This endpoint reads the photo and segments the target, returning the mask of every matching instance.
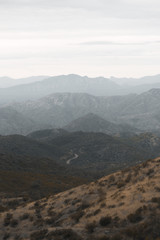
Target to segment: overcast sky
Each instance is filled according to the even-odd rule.
[[[82,75],[95,76],[130,76],[135,77],[147,75],[152,75],[160,73],[160,0],[0,0],[0,76],[21,77],[36,75],[56,75],[74,73]]]

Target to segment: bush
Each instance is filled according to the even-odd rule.
[[[114,234],[116,235],[112,236],[111,240],[122,240],[123,239],[122,235],[118,234]]]
[[[19,206],[20,202],[19,201],[15,199],[16,200],[12,200],[7,203],[8,207],[14,209]]]
[[[77,213],[72,214],[71,218],[72,216],[72,220],[73,218],[77,224],[78,223],[80,218],[84,215],[84,211],[80,210],[76,212]]]
[[[129,183],[131,181],[132,175],[133,174],[129,173],[126,178],[125,181],[127,183]]]
[[[4,219],[4,226],[8,226],[9,225],[11,220],[13,216],[12,214],[8,213],[7,213]]]
[[[8,233],[4,233],[3,240],[7,240],[10,236],[10,234]]]
[[[145,222],[134,225],[125,229],[121,231],[123,233],[121,234],[125,234],[128,237],[132,239],[141,240],[157,240],[157,239],[160,235],[160,217],[158,216],[154,216]],[[129,238],[125,238],[123,239],[127,239]]]
[[[18,220],[16,219],[12,219],[10,222],[10,226],[12,227],[16,227],[18,224]]]
[[[117,183],[117,187],[120,188],[125,186],[127,184],[123,181],[121,181]]]
[[[102,217],[99,222],[99,223],[101,226],[105,226],[109,225],[112,221],[112,217],[108,216],[104,217]]]
[[[82,240],[82,238],[76,233],[71,229],[62,229],[60,230],[56,230],[51,232],[47,234],[46,239],[49,240],[65,240],[63,239],[68,240]]]
[[[96,210],[95,210],[93,214],[94,216],[98,214],[98,213],[102,210],[98,209]]]
[[[110,177],[108,179],[109,182],[113,184],[115,181],[115,176],[114,175],[110,175]]]
[[[85,229],[86,229],[88,233],[93,233],[95,228],[96,228],[96,223],[94,222],[92,223],[90,223],[86,224]]]
[[[160,204],[160,197],[153,197],[151,200],[152,202]]]
[[[90,205],[90,204],[86,202],[82,202],[82,205],[79,207],[83,210],[89,207]]]
[[[20,219],[21,221],[24,220],[28,219],[30,215],[28,213],[24,213],[21,217],[20,215]]]
[[[101,236],[97,239],[95,240],[110,240],[110,237],[104,235],[102,236]]]
[[[99,198],[98,202],[100,202],[106,199],[106,192],[101,188],[99,188],[98,191]]]
[[[128,215],[127,218],[131,223],[135,223],[141,221],[142,219],[141,212],[141,208],[140,208],[135,211],[137,212]]]
[[[30,235],[30,240],[43,240],[48,232],[48,230],[46,229],[42,229],[44,230],[40,230],[35,232]]]
[[[45,219],[45,223],[48,225],[53,225],[55,222],[55,217],[50,217],[52,218],[47,218]]]

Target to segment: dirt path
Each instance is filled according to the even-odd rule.
[[[74,156],[66,161],[67,164],[69,165],[71,162],[72,161],[78,158],[79,157],[78,154],[74,154]]]

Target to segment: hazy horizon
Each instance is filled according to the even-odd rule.
[[[133,76],[122,75],[122,76],[111,75],[107,77],[103,75],[97,75],[93,76],[85,74],[72,73],[64,74],[55,74],[57,75],[50,74],[52,75],[47,74],[43,74],[31,75],[27,75],[16,77],[9,75],[0,75],[0,78],[8,78],[18,80],[27,78],[42,77],[55,77],[62,76],[77,75],[82,77],[95,78],[102,78],[100,77],[104,78],[113,79],[111,78],[124,79],[122,78],[131,79],[129,78],[138,79],[148,77],[152,77],[160,75],[159,71],[157,74],[144,75],[135,77]]]

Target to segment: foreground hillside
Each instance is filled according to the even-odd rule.
[[[100,179],[87,185],[83,185],[65,192],[34,202],[30,203],[11,211],[7,212],[1,213],[0,224],[0,236],[4,239],[25,239],[38,240],[42,239],[67,240],[79,240],[83,239],[92,240],[148,240],[156,240],[160,239],[160,227],[159,229],[160,220],[160,158],[157,158],[131,168],[126,169]]]

